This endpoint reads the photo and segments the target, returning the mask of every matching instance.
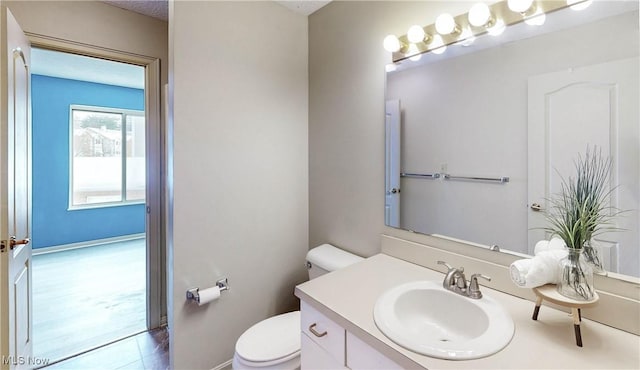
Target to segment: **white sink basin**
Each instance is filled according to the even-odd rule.
[[[514,331],[514,325],[510,316],[501,305],[486,295],[480,299],[473,299],[445,290],[440,283],[429,281],[417,281],[398,286],[387,291],[378,300],[374,309],[374,320],[379,329],[392,341],[409,350],[432,357],[453,360],[467,360],[489,356],[501,350],[511,341]]]

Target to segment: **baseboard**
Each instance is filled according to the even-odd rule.
[[[71,250],[105,244],[121,242],[142,239],[146,237],[146,233],[139,233],[137,234],[133,234],[115,237],[94,240],[60,245],[41,248],[37,248],[32,251],[33,255],[38,255],[64,251]]]
[[[232,359],[229,360],[211,369],[212,370],[230,370],[232,369],[231,364],[232,366]]]

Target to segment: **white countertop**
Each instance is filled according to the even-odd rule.
[[[378,297],[386,290],[406,282],[424,280],[442,281],[444,274],[383,254],[378,254],[356,264],[320,277],[297,286],[294,292],[297,296],[373,347],[405,368],[458,369],[640,369],[640,337],[584,318],[581,325],[583,347],[576,346],[572,321],[568,314],[542,304],[537,321],[532,320],[533,302],[485,287],[481,288],[484,295],[489,296],[502,304],[512,317],[515,324],[515,334],[510,344],[500,352],[482,359],[459,361],[437,359],[414,353],[395,344],[379,331],[373,320],[373,308]]]

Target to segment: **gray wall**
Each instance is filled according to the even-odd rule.
[[[161,84],[167,83],[168,39],[166,22],[112,6],[98,1],[3,1],[13,14],[25,32],[48,36],[70,41],[142,55],[161,58]]]
[[[416,234],[384,226],[384,127],[385,65],[391,62],[391,55],[382,48],[382,41],[387,34],[404,35],[412,24],[426,25],[434,22],[439,13],[448,12],[455,15],[467,12],[472,3],[463,1],[334,1],[309,17],[309,87],[310,229],[310,247],[326,241],[363,256],[369,256],[379,252],[379,233],[415,240]],[[454,247],[447,240],[419,236],[434,247]],[[461,248],[467,253],[476,253],[475,249],[470,250],[456,243],[455,248]]]
[[[304,263],[308,240],[308,86],[307,17],[295,14],[274,2],[186,2],[176,1],[170,10],[171,99],[173,103],[173,253],[169,257],[169,268],[173,270],[169,290],[173,303],[169,308],[172,362],[175,369],[210,369],[232,358],[235,342],[242,332],[255,323],[277,313],[297,309],[299,303],[293,295],[294,285],[307,279]],[[222,276],[228,277],[231,290],[223,293],[219,300],[201,307],[185,302],[185,291],[192,287],[209,288]]]
[[[354,1],[339,1],[331,3],[309,17],[309,121],[310,247],[326,241],[365,257],[380,252],[380,233],[404,236],[409,233],[384,227],[384,104],[385,64],[391,62],[391,55],[382,48],[382,41],[387,34],[403,35],[412,24],[426,25],[434,22],[437,15],[445,11],[458,15],[468,10],[469,2],[459,1],[399,2]]]

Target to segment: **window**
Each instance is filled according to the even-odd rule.
[[[71,153],[70,208],[90,207],[144,202],[146,178],[145,161],[145,117],[143,111],[135,111],[83,106],[71,106]]]

